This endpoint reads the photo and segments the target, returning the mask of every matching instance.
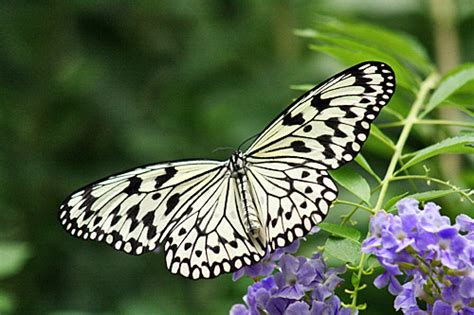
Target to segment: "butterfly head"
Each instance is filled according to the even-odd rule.
[[[229,162],[228,167],[231,172],[233,177],[237,177],[239,175],[237,174],[242,174],[244,173],[245,165],[246,163],[244,154],[239,150],[238,150],[234,152],[230,158]]]

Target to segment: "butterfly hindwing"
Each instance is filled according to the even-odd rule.
[[[251,157],[258,159],[275,159],[282,160],[294,158],[305,158],[321,164],[327,169],[335,169],[353,159],[360,150],[362,145],[368,137],[370,125],[377,116],[383,106],[387,104],[394,92],[395,86],[395,79],[393,71],[388,65],[378,62],[365,62],[350,68],[338,74],[307,92],[285,110],[266,128],[248,150],[246,154]]]
[[[256,239],[249,237],[244,228],[242,215],[241,202],[235,181],[230,177],[225,180],[217,182],[211,187],[207,187],[208,191],[192,201],[192,209],[187,215],[185,219],[181,219],[165,241],[165,254],[167,267],[171,272],[195,279],[200,278],[213,278],[220,274],[234,271],[257,262],[265,255],[266,245],[262,239]]]
[[[249,179],[255,193],[255,198],[262,214],[265,218],[264,226],[267,241],[271,250],[288,245],[309,233],[313,227],[319,223],[326,217],[330,205],[336,199],[338,191],[334,183],[326,171],[318,169],[318,165],[308,161],[297,164],[281,161],[265,162],[257,161],[253,163],[249,158]]]

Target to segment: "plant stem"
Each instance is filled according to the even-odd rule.
[[[355,206],[357,208],[355,209],[360,208],[367,211],[368,212],[373,214],[373,210],[370,208],[361,204],[356,203],[344,200],[338,199],[333,203],[336,204],[343,204]]]
[[[437,73],[433,73],[428,76],[426,80],[422,82],[420,89],[409,113],[405,120],[405,124],[400,135],[396,145],[395,150],[388,167],[384,178],[382,182],[381,190],[374,210],[376,212],[381,210],[389,184],[392,178],[398,162],[400,158],[409,134],[414,124],[417,120],[417,116],[421,109],[430,90],[435,86],[439,79],[439,75]]]

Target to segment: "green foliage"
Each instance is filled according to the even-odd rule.
[[[366,180],[362,176],[357,173],[346,168],[341,168],[330,172],[333,179],[339,184],[366,203],[366,204],[370,204],[370,187]]]
[[[424,111],[420,116],[423,117],[445,101],[459,90],[464,86],[470,82],[474,82],[474,65],[470,64],[466,64],[459,67],[453,70],[444,77],[437,88],[432,95]],[[471,88],[470,90],[472,96],[474,96]]]
[[[351,211],[347,210],[340,224],[322,223],[321,228],[334,236],[328,238],[324,247],[324,252],[328,259],[336,258],[347,263],[352,272],[351,277],[352,290],[345,289],[351,299],[351,303],[345,305],[354,309],[365,309],[368,305],[358,303],[358,292],[364,289],[363,276],[371,273],[377,265],[373,258],[360,253],[360,245],[358,235],[351,229],[343,229],[360,208],[374,213],[384,208],[392,212],[397,202],[403,198],[414,198],[422,202],[458,194],[472,207],[474,203],[471,197],[472,191],[460,188],[446,180],[422,174],[412,174],[407,171],[418,170],[415,166],[423,166],[426,173],[431,172],[434,157],[445,154],[470,154],[474,152],[474,139],[471,134],[459,135],[445,139],[435,136],[428,136],[422,140],[427,146],[415,149],[413,144],[418,134],[424,135],[424,129],[439,125],[444,126],[457,125],[469,129],[474,128],[474,124],[462,120],[458,121],[427,119],[423,118],[449,99],[449,104],[459,108],[467,106],[455,102],[453,97],[461,88],[465,88],[474,79],[472,66],[462,66],[441,78],[420,43],[406,35],[384,29],[372,24],[347,22],[332,18],[321,18],[312,30],[308,29],[298,31],[297,35],[312,39],[311,49],[327,54],[347,65],[369,59],[379,60],[390,64],[395,70],[399,92],[394,97],[386,110],[382,111],[382,120],[396,121],[378,125],[380,120],[371,128],[371,137],[392,156],[386,165],[385,176],[379,176],[370,159],[359,156],[355,161],[376,181],[373,187],[359,174],[349,167],[330,172],[339,185],[356,198],[355,201],[338,199],[336,203],[354,207]],[[379,127],[388,128],[401,127],[399,134],[384,131]],[[400,181],[412,181],[410,185],[398,187],[393,184]],[[420,180],[427,183],[426,188],[412,183]],[[428,187],[433,183],[443,187],[439,190]],[[405,111],[399,104],[410,104]],[[370,200],[376,199],[376,204],[371,207]],[[394,196],[385,201],[388,195]]]
[[[342,225],[334,224],[326,222],[324,222],[319,224],[319,227],[323,230],[329,233],[334,236],[338,237],[345,238],[358,242],[360,241],[361,235],[360,231],[354,228]]]
[[[324,247],[324,251],[325,255],[328,255],[341,261],[341,262],[355,264],[359,261],[360,257],[360,243],[355,241],[351,239],[343,238],[337,238],[329,237],[326,242]]]
[[[467,136],[460,136],[446,139],[415,152],[410,153],[405,157],[411,157],[399,170],[399,172],[404,170],[425,160],[437,155],[444,154],[450,154],[457,153],[470,154],[474,153],[474,136]]]

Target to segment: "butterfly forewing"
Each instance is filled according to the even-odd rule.
[[[363,143],[367,139],[372,121],[376,118],[383,106],[387,104],[394,92],[395,84],[394,73],[388,65],[378,62],[366,62],[350,68],[319,85],[307,92],[285,110],[267,127],[247,151],[247,155],[256,159],[272,159],[307,158],[321,164],[327,169],[334,169],[353,159],[360,150]]]
[[[59,219],[66,230],[72,234],[78,237],[106,242],[118,250],[122,250],[128,253],[138,255],[148,251],[153,251],[171,231],[185,211],[183,206],[197,191],[204,190],[217,178],[222,179],[226,170],[224,163],[215,161],[185,161],[181,162],[166,163],[141,167],[97,182],[77,191],[64,201],[60,208]]]

